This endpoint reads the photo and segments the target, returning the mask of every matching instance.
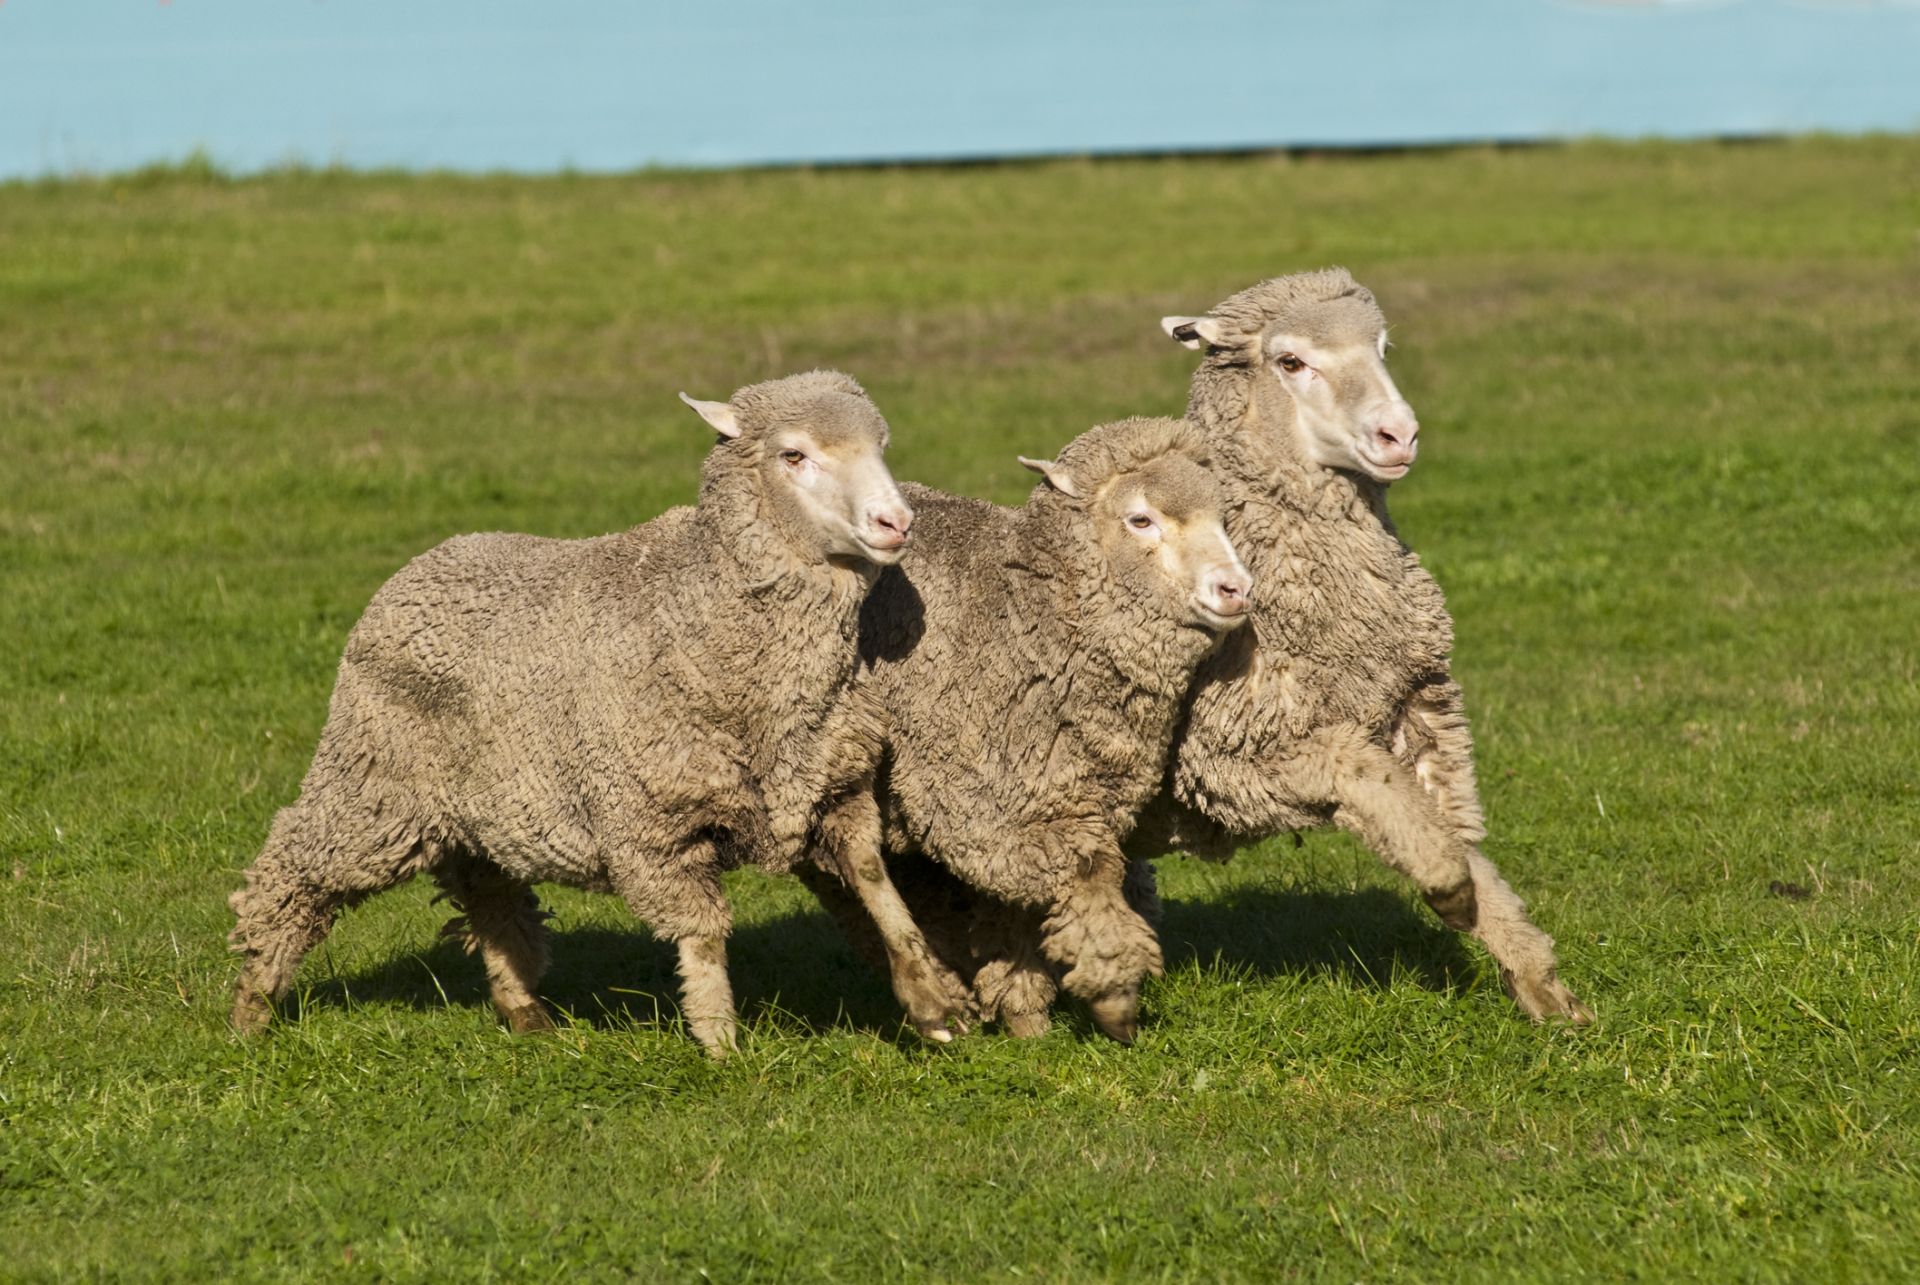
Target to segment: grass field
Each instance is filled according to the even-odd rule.
[[[1593,146],[1370,158],[1057,163],[988,168],[493,180],[296,173],[236,183],[193,171],[0,188],[0,1246],[0,1278],[1023,1279],[1894,1279],[1920,1260],[1920,385],[1920,138],[1736,146]],[[448,911],[413,886],[350,913],[305,970],[297,1017],[254,1045],[228,1036],[227,896],[307,764],[345,634],[375,587],[411,555],[458,531],[602,533],[689,499],[707,435],[676,401],[820,363],[859,375],[893,424],[897,475],[1008,501],[1027,489],[1014,453],[1043,454],[1104,417],[1179,411],[1192,360],[1156,327],[1266,275],[1338,261],[1373,286],[1395,326],[1394,372],[1424,422],[1422,463],[1393,493],[1397,520],[1451,595],[1492,825],[1488,848],[1560,943],[1567,980],[1600,1014],[1589,1031],[1527,1026],[1484,966],[1367,855],[1333,835],[1262,845],[1225,867],[1164,861],[1169,975],[1149,987],[1138,1047],[1107,1044],[1076,1014],[1031,1044],[988,1034],[927,1050],[795,884],[738,876],[733,966],[750,1032],[739,1057],[710,1066],[677,1024],[671,958],[613,900],[560,891],[551,997],[573,1017],[555,1038],[510,1038],[486,1007],[478,964],[435,936]]]

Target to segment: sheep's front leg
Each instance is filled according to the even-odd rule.
[[[871,795],[864,793],[835,806],[823,820],[819,831],[823,847],[812,856],[815,864],[832,870],[858,900],[882,943],[894,991],[920,1035],[937,1042],[950,1042],[956,1033],[966,1033],[971,999],[967,985],[935,955],[889,876],[880,852],[880,828],[877,807]]]
[[[1015,1038],[1032,1038],[1045,1034],[1051,1027],[1050,1011],[1059,989],[1041,950],[1042,918],[1039,914],[976,894],[974,937],[976,953],[985,960],[976,977],[975,987],[983,1017],[998,1019]],[[1121,890],[1128,906],[1156,931],[1161,917],[1154,870],[1148,858],[1129,856]]]
[[[1443,923],[1459,932],[1473,931],[1477,917],[1477,898],[1469,862],[1472,847],[1444,822],[1410,770],[1382,748],[1352,730],[1319,736],[1283,767],[1297,779],[1288,783],[1302,798],[1321,799],[1333,805],[1332,821],[1354,834],[1383,861],[1412,880]]]
[[[681,1010],[695,1039],[716,1059],[737,1048],[737,1020],[726,960],[725,941],[731,926],[731,913],[719,880],[720,863],[710,840],[692,840],[659,860],[630,859],[615,863],[611,872],[616,890],[657,936],[676,942],[682,993]]]
[[[1422,689],[1409,703],[1392,740],[1396,755],[1410,765],[1418,782],[1433,801],[1442,818],[1469,847],[1468,861],[1478,909],[1473,932],[1499,966],[1503,984],[1518,1006],[1535,1022],[1559,1016],[1583,1025],[1594,1016],[1558,978],[1553,939],[1530,920],[1524,904],[1495,867],[1474,845],[1484,836],[1483,814],[1476,790],[1470,733],[1459,688],[1450,679]]]
[[[720,1058],[737,1049],[737,1019],[727,966],[725,935],[694,935],[677,938],[678,965],[682,986],[682,1009],[695,1038],[712,1057]]]
[[[1104,835],[1083,849],[1041,924],[1041,945],[1045,956],[1066,968],[1060,984],[1071,994],[1088,1002],[1098,1028],[1116,1041],[1130,1045],[1137,1034],[1139,994],[1145,978],[1163,973],[1163,956],[1153,928],[1128,902],[1125,889],[1128,862],[1111,835]]]

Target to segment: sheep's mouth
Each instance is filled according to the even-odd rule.
[[[1189,600],[1189,606],[1193,614],[1195,624],[1212,632],[1223,633],[1238,627],[1245,621],[1247,614],[1244,608],[1235,615],[1226,615],[1216,610],[1197,597]]]
[[[904,536],[900,537],[897,543],[887,546],[876,544],[861,536],[854,537],[860,548],[860,554],[869,561],[881,566],[890,566],[900,561],[907,549],[911,538]]]

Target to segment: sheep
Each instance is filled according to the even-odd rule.
[[[856,381],[841,373],[817,371],[740,388],[727,403],[684,399],[718,435],[703,464],[699,500],[623,533],[574,541],[501,533],[455,537],[409,563],[378,592],[347,640],[325,728],[296,802],[281,810],[232,904],[234,948],[244,957],[231,1017],[242,1033],[264,1028],[303,956],[327,935],[338,910],[426,871],[464,915],[448,927],[483,958],[495,1009],[515,1032],[551,1028],[536,990],[549,958],[534,882],[618,893],[656,934],[676,942],[685,1016],[696,1039],[716,1057],[736,1046],[736,1019],[724,954],[731,916],[718,876],[742,862],[777,871],[791,867],[829,808],[846,828],[874,811],[871,782],[881,742],[876,709],[853,689],[858,612],[877,574],[903,556],[913,516],[883,462],[888,427]],[[946,1016],[965,1007],[965,991],[915,937],[887,943],[906,962],[895,988],[923,1034],[950,1039]],[[864,907],[885,932],[910,923],[885,881],[855,880]]]
[[[1250,582],[1225,533],[1221,490],[1204,467],[1200,433],[1180,419],[1133,419],[1089,429],[1050,461],[1021,460],[1044,476],[1022,508],[1010,509],[906,484],[921,535],[914,556],[882,573],[860,616],[861,685],[884,709],[887,754],[879,788],[886,847],[896,862],[923,853],[980,894],[995,913],[956,927],[941,952],[955,957],[959,938],[995,925],[1011,940],[1030,939],[1040,958],[1064,971],[1064,988],[1088,1002],[1101,1029],[1124,1043],[1134,1036],[1139,985],[1162,966],[1155,932],[1128,898],[1122,841],[1164,778],[1168,748],[1195,668],[1245,614]],[[857,937],[865,935],[843,886],[823,872],[800,873]],[[976,980],[980,1008],[990,1016],[1022,979],[1019,969],[989,969]],[[883,878],[880,853],[868,849],[832,863],[860,878]]]
[[[1476,846],[1485,834],[1462,695],[1450,672],[1452,626],[1439,586],[1400,540],[1386,512],[1385,487],[1409,471],[1417,451],[1418,421],[1385,369],[1386,328],[1374,297],[1342,269],[1270,279],[1233,295],[1204,316],[1163,318],[1169,336],[1206,354],[1192,381],[1187,419],[1203,434],[1229,500],[1227,530],[1262,587],[1244,628],[1201,664],[1175,746],[1167,787],[1149,804],[1128,839],[1129,885],[1139,906],[1154,906],[1149,858],[1178,850],[1221,861],[1252,840],[1331,824],[1348,830],[1415,883],[1445,925],[1474,935],[1494,958],[1509,996],[1536,1022],[1559,1016],[1584,1025],[1593,1015],[1558,978],[1552,939],[1531,922],[1520,899]],[[1013,932],[984,964],[979,938],[955,948],[959,924],[982,913],[960,889],[923,868],[894,871],[921,927],[963,975],[974,971],[1010,996],[997,1014],[1016,1035],[1043,1032],[1054,988],[1043,961]]]

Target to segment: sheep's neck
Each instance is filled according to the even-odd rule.
[[[739,662],[752,658],[751,668],[761,674],[780,674],[781,681],[756,685],[755,696],[767,705],[758,715],[744,707],[733,712],[756,721],[771,717],[775,726],[757,729],[773,736],[797,732],[821,716],[824,693],[841,691],[850,683],[855,660],[858,614],[872,579],[860,570],[804,556],[753,514],[705,503],[696,511],[692,543],[695,550],[706,550],[711,562],[693,559],[686,574],[711,583],[690,586],[690,597],[732,596],[734,603],[712,602],[710,611],[688,623],[688,642],[709,627],[717,633],[708,643],[728,650],[745,648]]]

